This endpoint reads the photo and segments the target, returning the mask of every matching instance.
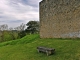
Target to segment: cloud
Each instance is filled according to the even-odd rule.
[[[33,20],[39,20],[39,6],[38,8],[39,4],[39,1],[42,1],[40,0],[0,0],[0,24],[7,24],[11,27],[15,27],[21,24],[21,23],[25,23],[25,25],[28,21]],[[15,24],[15,25],[14,26],[14,24]]]

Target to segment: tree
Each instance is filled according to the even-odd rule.
[[[0,29],[1,31],[8,30],[8,25],[6,24],[2,24],[4,25],[0,25]]]
[[[0,25],[0,37],[1,41],[4,41],[5,31],[6,33],[8,29],[8,25],[6,24],[2,24],[4,25]]]
[[[35,32],[39,32],[39,21],[30,21],[26,24],[27,26],[27,27],[26,31],[32,34],[37,33]]]
[[[12,40],[15,40],[14,33],[14,31],[12,27],[10,27],[9,30],[9,35],[11,36]]]
[[[18,33],[18,37],[21,38],[25,36],[26,36],[26,32],[25,31],[21,31]]]
[[[26,35],[25,30],[25,24],[22,23],[21,25],[15,28],[14,29],[18,31],[18,38],[21,38],[25,36]]]
[[[20,26],[14,28],[15,30],[20,31],[24,31],[25,28],[25,24],[22,23]]]

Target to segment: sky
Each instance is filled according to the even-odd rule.
[[[26,24],[30,21],[34,20],[39,21],[39,2],[42,0],[0,0],[0,25],[6,24],[10,27],[14,27],[13,28],[18,26],[23,23]]]

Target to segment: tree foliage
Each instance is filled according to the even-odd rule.
[[[25,28],[25,24],[22,23],[20,26],[14,28],[12,27],[9,27],[9,29],[7,24],[0,25],[0,42],[9,41],[9,40],[13,40],[17,39],[23,35],[23,32]],[[20,34],[20,35],[19,36],[19,34]]]
[[[39,31],[39,21],[29,21],[26,25],[22,23],[20,26],[14,27],[16,28],[10,27],[8,29],[8,25],[6,24],[0,25],[0,42],[9,41],[9,40],[13,40],[24,37],[25,35],[29,33],[30,34],[38,33]],[[26,27],[27,25],[27,29]],[[26,29],[25,30],[25,28],[26,28]]]
[[[35,32],[39,32],[39,21],[30,21],[26,24],[27,26],[27,27],[26,31],[32,34],[37,33]]]
[[[19,38],[21,38],[25,36],[26,34],[26,32],[24,31],[20,31],[18,34]]]

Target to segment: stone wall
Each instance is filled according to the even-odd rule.
[[[40,7],[40,37],[43,38],[79,38],[80,36],[80,0],[44,0],[42,1],[41,1],[39,5]]]

